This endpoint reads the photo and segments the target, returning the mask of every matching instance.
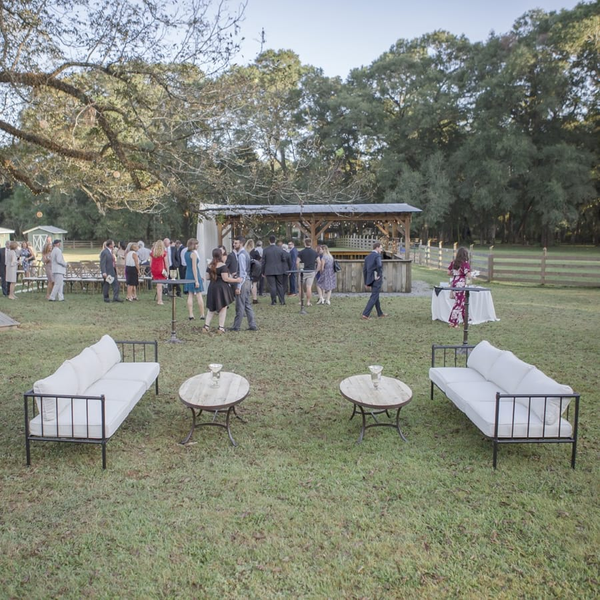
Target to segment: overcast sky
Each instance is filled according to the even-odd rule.
[[[237,63],[244,64],[252,61],[260,51],[261,29],[265,30],[266,42],[265,49],[291,49],[299,55],[302,63],[322,68],[325,75],[346,77],[352,68],[368,65],[391,47],[399,38],[410,39],[441,29],[457,35],[464,34],[472,41],[484,41],[492,30],[498,33],[508,32],[516,19],[528,10],[538,7],[548,11],[574,7],[578,2],[573,0],[344,0],[248,0],[241,34],[245,39]]]

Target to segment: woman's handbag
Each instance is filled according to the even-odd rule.
[[[340,265],[338,261],[335,258],[333,261],[333,268],[334,272],[338,273],[339,272],[342,270]]]

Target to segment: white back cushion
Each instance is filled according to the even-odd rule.
[[[489,374],[495,362],[501,355],[503,351],[493,346],[488,342],[484,340],[475,346],[470,354],[467,362],[467,366],[479,372],[484,378],[489,380]]]
[[[102,377],[102,364],[97,354],[91,348],[85,348],[80,354],[66,362],[70,363],[74,367],[77,377],[79,385],[79,394],[84,394],[88,387]]]
[[[59,414],[65,406],[70,405],[71,399],[63,396],[74,395],[79,395],[79,381],[74,367],[67,360],[53,374],[34,383],[33,389],[35,393],[55,395],[55,398],[44,398],[40,408],[40,403],[37,399],[38,410],[41,410],[44,421],[52,421],[56,419],[57,407]]]
[[[572,394],[573,390],[569,386],[560,384],[546,375],[537,368],[534,368],[528,372],[519,384],[514,393],[525,394]],[[562,399],[562,412],[561,409],[561,399],[556,397],[549,396],[547,399],[541,398],[517,398],[515,401],[527,407],[531,399],[531,410],[541,421],[545,420],[546,425],[554,425],[558,420],[561,414],[565,411],[569,404],[571,399],[567,398]]]
[[[498,359],[494,363],[489,373],[488,380],[496,384],[507,392],[511,394],[517,393],[518,386],[528,372],[535,367],[519,359],[511,351],[504,351]]]
[[[96,353],[100,361],[102,368],[102,375],[106,374],[113,366],[121,361],[121,355],[118,347],[110,335],[105,335],[100,339],[101,340],[89,348]]]

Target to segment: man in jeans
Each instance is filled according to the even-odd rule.
[[[237,276],[243,280],[242,283],[235,284],[235,300],[236,314],[231,331],[239,331],[245,314],[248,320],[248,330],[255,331],[258,329],[253,310],[251,292],[252,283],[250,275],[250,257],[248,253],[244,248],[245,240],[244,236],[235,236],[233,243],[233,249],[236,255],[238,264],[237,271]]]

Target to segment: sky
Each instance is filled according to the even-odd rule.
[[[248,0],[240,35],[245,38],[236,61],[240,65],[250,63],[261,50],[261,29],[265,30],[266,43],[264,49],[291,49],[298,54],[302,63],[322,68],[326,76],[346,78],[351,69],[368,65],[385,52],[400,38],[411,39],[441,29],[457,35],[463,34],[473,42],[486,40],[490,32],[503,33],[510,31],[515,20],[528,10],[539,8],[548,11],[573,8],[578,0],[312,0]]]

